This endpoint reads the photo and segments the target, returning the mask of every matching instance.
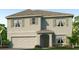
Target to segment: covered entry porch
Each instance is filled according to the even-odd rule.
[[[51,47],[49,48],[54,47],[61,47],[67,45],[67,41],[68,43],[66,36],[67,35],[61,34],[56,35],[53,31],[47,30],[43,30],[38,32],[39,41],[39,45],[42,47]]]
[[[54,32],[47,30],[42,30],[44,31],[39,31],[38,34],[39,39],[40,37],[39,41],[39,45],[42,47],[53,47],[53,45],[55,42],[55,36]]]

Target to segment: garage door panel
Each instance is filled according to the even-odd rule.
[[[26,38],[12,38],[13,48],[34,48],[35,42],[35,38],[33,36],[32,38],[28,37]]]

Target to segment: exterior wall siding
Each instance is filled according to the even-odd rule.
[[[12,27],[11,24],[12,24],[11,21],[12,20],[14,19],[8,19],[7,22],[8,27],[7,25],[8,29],[6,30],[8,30],[7,34],[8,32],[8,39],[11,40],[12,40],[12,37],[16,37],[14,36],[19,37],[23,36],[27,38],[27,36],[35,36],[35,37],[34,41],[35,39],[34,44],[35,42],[34,46],[37,45],[41,44],[40,43],[40,37],[37,33],[37,31],[40,31],[41,30],[41,26],[44,26],[42,25],[41,25],[41,21],[42,21],[40,17],[38,19],[38,24],[31,24],[30,22],[30,18],[23,18],[24,22],[23,21],[24,25],[23,27],[19,27],[15,28],[17,27]],[[66,36],[72,36],[70,35],[72,35],[72,18],[66,18],[60,19],[63,20],[67,20],[68,19],[68,26],[59,27],[57,26],[53,26],[54,24],[54,20],[58,20],[58,18],[51,18],[49,19],[45,19],[48,24],[46,28],[48,29],[46,30],[51,30],[57,35],[64,35],[65,37],[64,38],[66,39],[65,42],[66,45],[68,41],[67,40]],[[26,45],[27,45],[27,43],[23,43]],[[31,43],[33,43],[32,41]],[[67,21],[65,21],[65,22],[66,22]],[[43,24],[44,24],[44,23],[43,22]]]
[[[58,20],[58,17],[57,19],[53,18],[51,19],[46,19],[46,20],[49,25],[47,26],[47,30],[52,30],[55,34],[59,35],[57,34],[64,34],[68,36],[71,36],[72,34],[72,18],[64,18],[60,20],[65,20],[65,24],[67,19],[68,19],[68,26],[65,25],[61,27],[56,26],[52,26],[54,25],[53,22],[54,20]]]

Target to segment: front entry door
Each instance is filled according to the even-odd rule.
[[[47,34],[42,34],[40,37],[40,46],[43,47],[49,47],[49,35]]]

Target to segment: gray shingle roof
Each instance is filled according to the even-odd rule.
[[[42,10],[32,10],[28,9],[21,12],[18,12],[18,13],[7,16],[6,18],[11,18],[18,17],[22,17],[35,16],[40,16],[49,17],[53,17],[66,16],[74,16],[71,14],[66,13],[54,12]]]

